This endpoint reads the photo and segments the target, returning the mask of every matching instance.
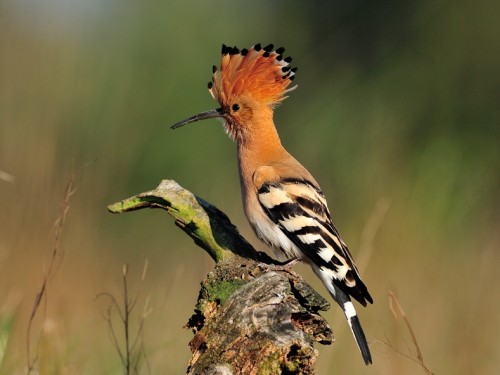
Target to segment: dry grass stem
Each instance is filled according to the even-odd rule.
[[[369,218],[362,231],[360,247],[357,256],[358,269],[362,274],[368,265],[374,250],[373,244],[376,235],[388,210],[390,205],[389,201],[381,197],[376,203]]]
[[[77,180],[78,174],[72,172],[69,177],[64,191],[64,195],[59,214],[53,225],[54,237],[54,241],[47,268],[45,269],[40,288],[36,295],[29,319],[26,335],[27,375],[34,371],[39,358],[38,355],[38,349],[42,334],[39,333],[35,352],[33,355],[31,346],[33,323],[43,302],[46,309],[48,283],[56,273],[63,261],[65,252],[61,249],[60,244],[64,226],[66,222],[67,216],[70,206],[70,199],[76,191]],[[85,167],[83,166],[80,171]]]
[[[0,170],[0,180],[6,182],[11,183],[15,183],[15,179],[16,180],[14,176],[4,171]]]
[[[433,372],[425,365],[423,355],[418,343],[415,333],[406,314],[401,305],[397,297],[394,292],[390,291],[388,292],[389,300],[389,308],[395,319],[402,318],[408,331],[410,334],[413,345],[416,352],[416,356],[411,355],[412,351],[410,348],[406,348],[410,354],[407,354],[394,347],[386,337],[386,341],[379,341],[391,349],[398,354],[413,361],[414,361],[420,365],[427,375],[433,375]]]
[[[131,333],[131,316],[140,296],[142,295],[143,284],[147,275],[148,263],[146,258],[141,276],[138,293],[134,297],[130,298],[128,282],[128,273],[129,269],[128,265],[123,265],[122,272],[122,298],[120,302],[114,295],[108,292],[99,293],[96,298],[103,297],[109,298],[109,303],[103,315],[103,317],[107,324],[109,336],[115,349],[118,354],[126,375],[141,373],[140,369],[145,362],[150,374],[144,346],[143,335],[145,320],[151,311],[149,304],[149,295],[145,299],[142,315],[139,318],[139,322],[133,339]],[[117,336],[117,332],[113,324],[113,312],[118,313],[123,332],[124,343],[122,345]]]

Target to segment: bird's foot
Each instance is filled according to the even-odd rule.
[[[281,271],[290,272],[295,264],[300,260],[297,258],[292,258],[294,259],[289,259],[283,262],[275,261],[271,264],[265,263],[259,263],[258,265],[264,272],[275,271]]]

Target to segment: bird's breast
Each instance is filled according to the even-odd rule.
[[[258,238],[272,248],[276,256],[280,258],[284,255],[286,259],[302,259],[303,255],[299,248],[287,237],[280,227],[269,219],[258,199],[257,191],[247,191],[243,187],[242,191],[243,195],[243,204],[246,217],[255,233]]]

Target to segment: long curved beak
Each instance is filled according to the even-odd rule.
[[[218,118],[223,117],[224,113],[223,109],[221,108],[217,108],[219,109],[214,109],[200,113],[196,115],[190,117],[171,126],[171,129],[175,129],[188,124],[202,120],[214,118]]]

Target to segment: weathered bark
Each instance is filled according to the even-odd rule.
[[[329,304],[295,273],[289,267],[276,264],[264,253],[256,251],[241,235],[225,214],[209,203],[187,191],[172,180],[164,180],[156,189],[124,200],[107,207],[112,213],[121,213],[144,208],[162,208],[174,217],[176,224],[194,239],[195,243],[204,249],[216,262],[215,268],[202,283],[195,311],[186,326],[193,330],[194,336],[189,345],[193,354],[186,371],[190,374],[312,374],[318,353],[314,348],[314,341],[329,345],[335,340],[328,324],[318,312],[329,308]]]

